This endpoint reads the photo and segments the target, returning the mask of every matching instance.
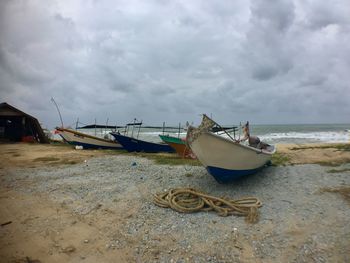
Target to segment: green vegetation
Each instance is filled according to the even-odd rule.
[[[342,169],[333,169],[326,171],[329,173],[338,173],[349,172],[350,170],[350,168],[346,168]]]
[[[170,165],[184,165],[201,166],[201,164],[198,160],[188,159],[184,159],[174,154],[154,153],[133,153],[134,155],[146,158],[152,160],[157,164]]]
[[[344,144],[331,144],[327,145],[311,146],[307,146],[295,147],[289,149],[294,151],[298,150],[315,149],[336,149],[340,151],[350,151],[350,144],[348,143]]]
[[[337,144],[335,148],[341,151],[350,151],[350,144],[339,144],[338,146]]]
[[[320,162],[316,162],[314,163],[322,166],[325,166],[336,167],[341,165],[345,163],[342,161],[322,161]]]
[[[290,157],[287,156],[287,155],[280,153],[277,152],[272,155],[272,161],[271,159],[272,166],[283,166],[289,163],[290,161]]]
[[[201,166],[200,162],[197,160],[190,159],[186,159],[182,158],[175,154],[167,153],[155,153],[133,152],[128,152],[124,150],[102,150],[106,153],[110,155],[123,155],[136,156],[146,158],[150,160],[153,160],[156,164],[171,165],[184,165]]]
[[[130,153],[125,150],[120,149],[120,150],[104,149],[105,150],[100,150],[103,151],[105,153],[107,153],[109,155],[120,155],[124,154],[125,155],[131,155],[131,153]]]

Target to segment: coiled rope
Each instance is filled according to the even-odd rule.
[[[257,198],[253,197],[248,197],[234,200],[224,197],[220,198],[206,194],[195,189],[191,188],[177,188],[175,189],[171,189],[166,192],[156,193],[153,200],[156,205],[165,208],[171,208],[177,212],[188,213],[202,211],[213,211],[217,212],[219,216],[228,216],[230,215],[245,216],[246,221],[250,223],[257,223],[259,215],[258,210],[262,205],[261,201]]]

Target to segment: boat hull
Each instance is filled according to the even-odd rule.
[[[126,136],[116,133],[111,133],[112,137],[113,135],[117,141],[122,145],[124,149],[130,152],[137,152],[156,153],[161,152],[174,153],[175,151],[172,147],[166,144],[164,144],[149,142],[130,137]]]
[[[196,159],[196,157],[189,147],[187,145],[182,139],[176,137],[161,135],[159,135],[162,140],[173,148],[180,157],[185,158],[192,159]]]
[[[93,136],[78,132],[68,129],[57,128],[58,133],[62,138],[65,141],[71,145],[80,146],[81,146],[85,149],[123,149],[122,145],[116,142],[109,140],[107,140]]]
[[[263,167],[270,162],[274,150],[270,152],[258,149],[241,144],[209,132],[204,132],[199,135],[199,137],[191,143],[190,147],[199,160],[206,168],[209,173],[220,183],[226,183],[231,182],[245,176],[256,173]]]

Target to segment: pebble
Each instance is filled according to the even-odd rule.
[[[92,209],[100,204],[109,209],[117,212],[117,216],[106,214],[105,222],[101,221],[100,236],[105,236],[114,242],[105,245],[107,250],[117,245],[135,252],[142,262],[153,262],[146,257],[153,255],[150,251],[156,251],[157,262],[176,262],[175,257],[192,262],[221,262],[221,258],[226,259],[236,259],[238,254],[241,261],[247,260],[238,248],[234,247],[233,238],[242,246],[242,250],[249,249],[252,253],[252,261],[282,262],[284,253],[289,253],[291,262],[298,262],[317,251],[317,262],[346,262],[347,243],[350,232],[347,226],[350,210],[344,201],[337,195],[318,193],[319,188],[327,186],[350,185],[349,174],[339,173],[331,176],[326,172],[329,168],[316,165],[303,165],[280,167],[268,167],[256,175],[229,185],[220,185],[200,166],[191,167],[191,177],[185,177],[187,172],[184,166],[155,165],[153,161],[134,156],[115,155],[89,159],[89,168],[84,169],[81,164],[57,167],[12,170],[2,177],[2,185],[27,193],[28,186],[16,181],[25,178],[30,184],[32,193],[46,194],[53,189],[58,190],[50,192],[49,198],[58,203],[68,200],[64,205],[79,216],[85,216],[87,224],[96,227],[96,216],[102,210]],[[212,195],[239,198],[245,196],[256,196],[262,200],[263,205],[259,210],[261,219],[256,225],[247,224],[242,217],[230,216],[221,218],[213,212],[181,214],[170,209],[155,206],[152,202],[152,195],[166,189],[192,186]],[[289,232],[294,224],[301,231],[298,235],[302,236],[308,231],[312,237],[299,240],[298,246],[294,247],[296,237],[291,237]],[[333,247],[336,241],[338,253],[333,254],[325,249],[316,249],[322,246]],[[116,231],[114,220],[122,220],[116,235],[112,232]],[[337,228],[330,227],[336,215]],[[138,163],[134,170],[129,167],[133,162]],[[93,242],[87,238],[84,243]],[[280,200],[289,200],[290,204]],[[323,220],[318,220],[321,213]],[[139,167],[143,168],[141,176]],[[313,227],[317,221],[317,229]],[[132,216],[126,217],[126,212]]]

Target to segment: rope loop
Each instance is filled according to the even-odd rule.
[[[153,200],[156,205],[165,208],[171,208],[178,212],[185,213],[189,213],[201,211],[215,211],[220,216],[228,216],[230,215],[245,216],[246,221],[250,223],[256,223],[259,217],[258,208],[262,207],[262,202],[258,198],[252,197],[248,197],[234,200],[226,197],[218,197],[212,196],[192,188],[175,188],[166,192],[156,193]]]

